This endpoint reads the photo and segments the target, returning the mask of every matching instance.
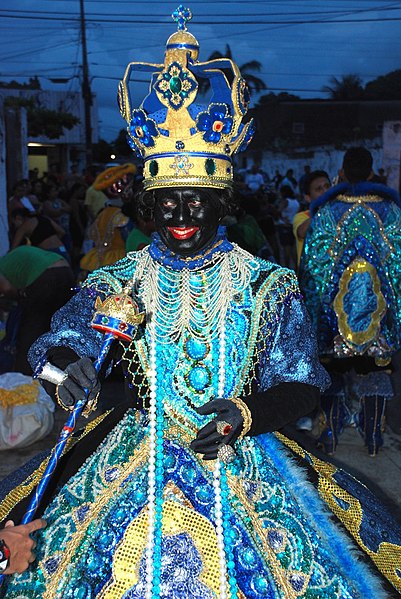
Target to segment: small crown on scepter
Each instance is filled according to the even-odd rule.
[[[91,324],[92,328],[103,333],[108,333],[113,334],[117,337],[129,341],[134,338],[137,328],[143,321],[146,313],[140,309],[138,302],[128,295],[124,291],[123,293],[115,294],[109,296],[103,301],[97,296],[95,303],[95,312],[93,316]]]

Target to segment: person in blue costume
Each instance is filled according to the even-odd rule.
[[[102,343],[102,335],[90,326],[98,297],[104,304],[112,294],[134,297],[146,310],[146,319],[133,341],[119,347],[132,404],[88,456],[88,448],[103,429],[101,422],[77,444],[85,458],[77,471],[62,475],[44,513],[48,527],[37,537],[37,564],[27,572],[11,577],[4,587],[8,599],[92,598],[111,599],[265,599],[310,598],[373,599],[389,596],[372,570],[361,560],[348,536],[333,522],[321,499],[287,452],[280,436],[273,433],[295,418],[312,410],[330,380],[319,362],[315,337],[293,272],[254,256],[228,241],[220,220],[233,208],[231,153],[245,148],[251,136],[251,124],[242,125],[247,103],[246,87],[235,64],[225,59],[198,64],[196,39],[185,29],[191,12],[181,5],[174,14],[179,31],[168,39],[164,65],[151,65],[152,89],[139,110],[131,110],[127,85],[132,63],[120,88],[121,110],[128,121],[130,140],[144,160],[144,187],[138,199],[142,217],[155,217],[156,230],[151,245],[89,275],[81,291],[54,316],[50,332],[38,339],[29,352],[34,366],[44,359],[64,369],[69,376],[56,388],[48,381],[45,387],[68,409],[87,391],[91,402],[102,382],[92,365]],[[342,490],[338,494],[333,468],[317,462],[314,467],[325,472],[329,501],[346,514],[349,526],[391,581],[397,584],[397,526],[389,527],[382,516],[380,529],[387,533],[383,544],[346,488],[362,493],[356,482],[337,477]],[[209,76],[214,92],[212,106],[197,104],[197,75]],[[5,505],[28,491],[35,474],[7,494]],[[233,69],[232,88],[222,70]]]
[[[401,201],[397,192],[382,184],[369,181],[372,174],[372,154],[364,147],[352,147],[344,154],[342,174],[345,180],[328,191],[311,205],[312,224],[308,231],[300,266],[299,281],[318,341],[320,354],[332,376],[333,383],[321,400],[326,415],[327,425],[321,436],[321,442],[328,452],[335,452],[339,434],[350,415],[345,399],[347,394],[356,394],[360,400],[360,409],[357,415],[357,424],[364,437],[370,455],[375,456],[383,442],[381,431],[387,400],[395,401],[392,382],[398,375],[392,376],[392,358],[401,347],[401,279],[400,268],[401,246]]]

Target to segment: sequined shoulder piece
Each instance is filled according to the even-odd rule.
[[[259,272],[258,277],[252,282],[253,291],[258,299],[266,298],[267,300],[284,301],[285,298],[289,299],[295,295],[298,299],[300,295],[297,279],[294,271],[280,266],[274,263],[259,258],[255,258],[259,265]]]
[[[113,264],[97,270],[90,274],[84,283],[82,287],[91,287],[98,291],[121,292],[126,286],[130,284],[133,279],[136,267],[138,262],[144,254],[148,254],[148,248],[139,251],[129,252],[127,256]]]

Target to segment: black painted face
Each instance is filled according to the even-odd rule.
[[[216,235],[217,229],[222,216],[222,209],[217,195],[214,191],[194,188],[159,189],[156,194],[156,201],[154,215],[156,229],[164,243],[173,253],[184,256],[189,256],[197,253],[207,247],[213,240]]]

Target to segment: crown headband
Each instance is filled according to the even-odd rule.
[[[120,112],[128,124],[128,143],[144,164],[144,189],[184,186],[223,188],[231,185],[233,181],[232,155],[246,149],[255,131],[252,120],[245,124],[241,122],[248,109],[250,98],[247,85],[235,63],[225,58],[204,62],[198,62],[199,44],[195,37],[187,31],[186,24],[193,16],[190,10],[180,5],[172,16],[178,25],[178,30],[167,40],[164,64],[132,62],[127,66],[123,80],[119,84],[118,96]],[[151,73],[150,91],[138,109],[132,108],[129,86],[131,75],[135,71]],[[199,95],[199,78],[209,80],[213,98],[209,104],[202,104]],[[227,70],[233,75],[231,85],[226,75]]]

